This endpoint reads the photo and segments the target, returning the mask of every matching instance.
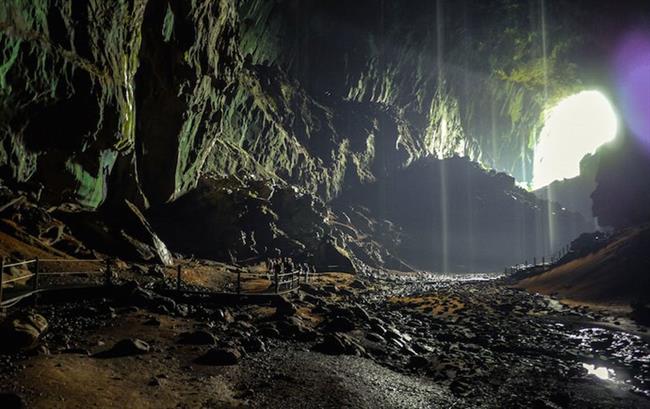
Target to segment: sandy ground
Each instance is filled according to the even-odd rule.
[[[650,232],[650,228],[646,227],[629,229],[618,234],[612,242],[600,250],[563,264],[544,273],[523,280],[515,286],[531,291],[554,296],[569,302],[614,309],[622,309],[629,308],[631,302],[647,297],[650,287],[650,277],[648,270],[650,255],[646,246]]]
[[[116,326],[101,329],[86,335],[78,347],[92,353],[101,351],[124,337],[134,337],[147,341],[154,351],[144,356],[101,359],[82,353],[56,353],[31,358],[13,381],[20,386],[20,393],[29,396],[29,407],[38,408],[137,408],[228,408],[243,407],[266,408],[428,408],[437,403],[453,401],[453,397],[431,381],[394,372],[366,359],[355,357],[332,357],[301,350],[294,345],[279,343],[269,352],[250,354],[235,366],[204,366],[193,363],[208,347],[179,345],[175,341],[179,333],[206,326],[198,322],[138,311],[122,314]],[[147,324],[153,318],[161,322],[159,327]]]

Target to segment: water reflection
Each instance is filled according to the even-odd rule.
[[[637,335],[621,331],[613,331],[603,328],[584,328],[569,334],[569,338],[579,351],[579,355],[593,362],[594,358],[608,361],[607,367],[597,363],[582,363],[582,367],[590,374],[607,381],[626,384],[631,387],[631,390],[646,397],[650,397],[650,348],[645,340]],[[612,367],[616,367],[616,371]]]
[[[595,365],[583,363],[582,365],[584,369],[586,369],[589,375],[593,375],[602,380],[615,381],[615,372],[613,369],[604,367],[599,367]]]

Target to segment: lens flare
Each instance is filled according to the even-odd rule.
[[[616,71],[618,90],[618,96],[621,102],[621,107],[625,121],[632,134],[641,141],[650,151],[650,33],[638,31],[628,35],[622,42],[618,49],[616,57]]]
[[[604,95],[597,91],[583,91],[561,101],[549,111],[537,145],[534,152],[533,183],[533,189],[538,189],[558,180],[578,176],[580,172],[579,163],[585,155],[595,152],[598,147],[613,140],[616,136],[618,127],[618,121],[612,105]]]

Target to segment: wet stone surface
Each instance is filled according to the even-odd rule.
[[[649,338],[643,328],[625,330],[611,325],[587,310],[566,307],[552,299],[507,287],[495,280],[461,281],[402,275],[364,274],[353,280],[322,280],[302,285],[302,291],[286,299],[278,299],[266,306],[234,306],[178,304],[175,311],[161,312],[154,295],[150,304],[129,305],[122,300],[90,300],[38,307],[38,312],[48,320],[50,330],[42,336],[41,347],[31,352],[0,356],[0,377],[7,393],[16,393],[28,403],[48,394],[20,376],[32,366],[42,364],[37,357],[47,354],[53,359],[66,356],[64,365],[72,370],[79,363],[121,372],[108,378],[108,382],[141,373],[147,378],[131,388],[143,388],[142,399],[150,399],[152,386],[166,394],[198,383],[208,389],[191,394],[193,400],[183,400],[175,395],[166,398],[172,406],[295,408],[302,407],[399,408],[403,407],[524,408],[649,408]],[[150,346],[147,353],[99,360],[92,355],[109,349],[122,339],[138,339]],[[215,379],[226,384],[227,394],[210,396]],[[230,399],[224,404],[219,396]]]
[[[547,407],[579,407],[589,402],[588,407],[649,407],[647,399],[650,386],[649,366],[650,358],[647,333],[639,332],[635,334],[616,329],[600,327],[601,322],[588,311],[566,307],[552,299],[505,287],[496,281],[480,279],[473,282],[460,282],[454,279],[428,282],[379,275],[372,278],[383,284],[359,303],[385,322],[390,322],[402,335],[397,346],[402,349],[383,356],[395,368],[404,368],[413,373],[422,374],[448,386],[455,395],[472,400],[491,398],[505,405],[539,405],[541,399]],[[619,392],[607,396],[597,393],[598,399],[581,396],[577,385],[602,392],[604,385],[642,396],[628,403],[615,397]],[[605,379],[589,372],[585,364],[609,369],[610,376]],[[418,356],[417,360],[407,357],[412,350]],[[387,349],[397,349],[387,342]],[[370,338],[376,337],[371,331]]]

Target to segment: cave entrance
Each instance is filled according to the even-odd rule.
[[[616,136],[618,128],[618,120],[612,104],[600,91],[590,90],[572,95],[562,100],[548,111],[540,137],[534,151],[533,178],[533,189],[538,189],[548,185],[554,181],[578,176],[580,172],[580,162],[585,155],[595,153],[596,149],[602,145],[613,140]]]

